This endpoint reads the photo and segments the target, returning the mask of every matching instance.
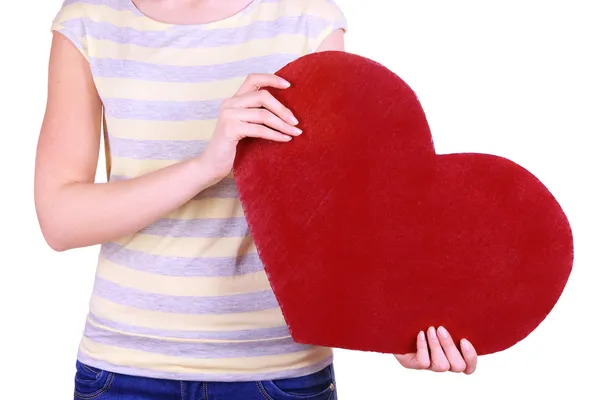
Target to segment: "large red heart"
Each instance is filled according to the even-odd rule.
[[[506,158],[482,154],[436,154],[426,118],[416,95],[405,82],[382,65],[363,57],[341,52],[326,52],[307,55],[285,66],[278,74],[292,83],[292,89],[270,91],[296,114],[305,133],[286,144],[248,138],[240,143],[233,172],[251,232],[292,335],[297,342],[341,348],[389,353],[414,352],[416,333],[431,326],[444,325],[456,339],[469,338],[481,356],[509,348],[531,333],[554,307],[570,275],[573,259],[572,236],[569,223],[559,204],[545,186],[528,171]]]

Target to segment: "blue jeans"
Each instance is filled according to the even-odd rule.
[[[101,370],[84,364],[78,361],[76,367],[74,400],[81,400],[337,400],[333,365],[311,375],[295,378],[266,381],[246,382],[196,382],[156,379],[125,375]]]

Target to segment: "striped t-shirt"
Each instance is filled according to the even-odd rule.
[[[332,360],[332,349],[297,344],[292,340],[259,258],[242,211],[232,175],[138,233],[101,245],[90,309],[78,354],[79,360],[92,366],[120,373],[160,378],[203,381],[233,381],[275,379],[309,374],[327,366]],[[215,127],[221,101],[232,96],[249,73],[273,73],[294,59],[314,51],[325,37],[337,28],[345,28],[345,16],[331,0],[255,0],[241,12],[216,22],[191,25],[177,25],[160,22],[145,15],[129,0],[66,0],[51,26],[73,42],[89,63],[105,111],[105,138],[109,150],[110,181],[134,178],[197,155],[206,147]]]

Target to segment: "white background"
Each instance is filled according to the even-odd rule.
[[[418,93],[430,122],[438,153],[475,151],[502,155],[529,169],[549,187],[566,211],[574,229],[576,256],[573,274],[558,305],[540,327],[525,340],[505,352],[480,358],[478,371],[472,376],[406,371],[391,356],[337,351],[337,371],[340,400],[403,399],[544,399],[549,398],[600,399],[597,383],[600,366],[599,338],[600,230],[599,166],[597,140],[600,130],[600,82],[598,1],[548,1],[459,1],[339,0],[351,27],[346,37],[348,50],[377,60],[396,72]],[[88,248],[59,254],[52,252],[41,238],[33,206],[32,185],[35,148],[45,104],[48,53],[51,36],[47,29],[62,0],[4,2],[0,30],[0,136],[3,141],[0,172],[2,216],[0,234],[0,336],[1,399],[71,399],[74,363],[93,278],[97,248]],[[99,165],[99,179],[103,179],[104,165]]]

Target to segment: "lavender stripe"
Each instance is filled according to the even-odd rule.
[[[197,26],[174,25],[168,30],[145,30],[141,31],[128,27],[115,26],[107,22],[98,22],[85,17],[66,21],[63,25],[82,37],[86,35],[98,40],[106,40],[122,44],[132,44],[145,47],[156,48],[205,48],[241,44],[253,39],[267,39],[286,34],[302,34],[311,38],[316,37],[331,23],[325,19],[304,15],[302,16],[284,16],[272,21],[257,21],[245,26],[232,28],[214,29],[203,29]]]
[[[79,351],[77,358],[80,362],[99,369],[105,370],[127,375],[138,376],[160,379],[171,379],[176,380],[199,381],[232,382],[249,381],[258,381],[279,379],[292,378],[309,375],[328,367],[333,363],[333,357],[329,357],[324,360],[307,367],[289,370],[285,370],[265,373],[247,374],[191,374],[160,371],[152,369],[144,369],[113,364],[92,358]]]
[[[251,235],[245,217],[235,217],[233,218],[226,218],[220,219],[216,218],[196,219],[183,220],[175,219],[162,219],[140,231],[141,234],[154,235],[164,237],[212,238],[239,237],[245,237]]]
[[[257,253],[251,253],[237,257],[201,257],[195,258],[163,256],[155,255],[128,249],[115,243],[106,243],[101,246],[100,256],[109,261],[136,270],[160,275],[184,277],[203,277],[236,276],[263,271],[264,267]]]
[[[109,135],[109,140],[111,152],[113,156],[133,159],[164,160],[185,160],[197,156],[203,152],[208,145],[210,141],[203,140],[181,141],[157,140],[143,140],[125,139],[119,138]]]
[[[109,98],[103,98],[102,101],[108,115],[116,118],[158,121],[208,120],[218,118],[219,114],[219,106],[222,100],[186,102],[166,101],[155,101]]]
[[[259,340],[279,338],[290,336],[289,330],[287,326],[231,331],[185,331],[161,329],[155,329],[142,327],[110,321],[96,316],[90,313],[88,316],[91,321],[108,328],[136,334],[178,339],[222,340]]]
[[[218,183],[206,189],[194,197],[194,200],[198,200],[212,198],[238,198],[239,196],[236,185],[234,179],[226,178]],[[123,176],[119,175],[110,175],[110,181],[117,181],[130,179],[130,177]]]
[[[198,200],[210,198],[239,198],[239,194],[234,179],[228,178],[221,181],[215,185],[208,188],[198,194],[194,198],[194,200]]]
[[[90,62],[94,76],[100,77],[134,79],[148,81],[180,83],[187,83],[210,82],[248,76],[249,73],[273,73],[298,57],[296,54],[270,54],[222,64],[191,66],[178,66],[147,63],[137,61],[103,58],[91,58]]]
[[[94,288],[94,294],[112,302],[140,309],[169,313],[202,315],[209,314],[221,314],[245,312],[250,312],[275,308],[279,306],[273,292],[269,290],[254,293],[226,296],[203,297],[185,296],[173,296],[144,292],[136,289],[120,286],[96,276]]]
[[[257,341],[253,343],[243,342],[206,343],[173,341],[121,334],[113,331],[105,330],[93,325],[86,323],[84,335],[94,342],[105,345],[170,356],[201,359],[214,358],[233,358],[254,357],[293,353],[310,349],[307,345],[295,343],[291,337],[261,341]]]

